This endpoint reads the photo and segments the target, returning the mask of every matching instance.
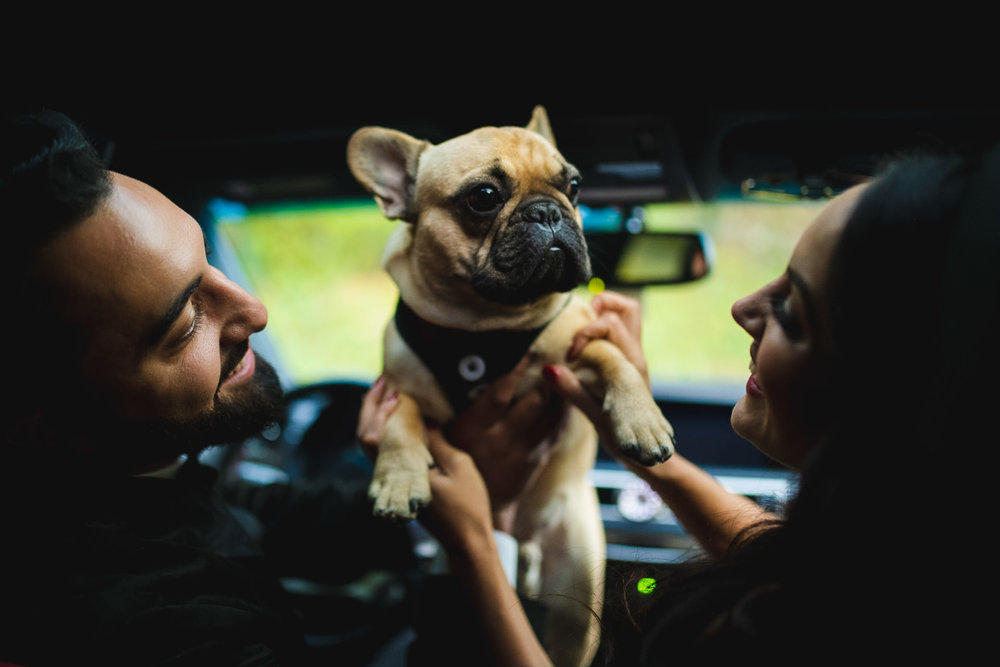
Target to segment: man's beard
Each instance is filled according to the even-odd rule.
[[[254,375],[249,381],[231,391],[228,397],[217,396],[214,406],[208,411],[192,418],[185,419],[126,421],[106,424],[106,438],[102,438],[100,459],[114,467],[124,466],[129,471],[141,470],[150,466],[169,463],[182,455],[196,455],[210,446],[234,443],[255,435],[280,420],[283,414],[283,393],[277,374],[272,366],[257,355]]]

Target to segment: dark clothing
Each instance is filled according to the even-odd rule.
[[[4,549],[1,658],[30,665],[87,663],[109,665],[217,664],[222,665],[280,664],[286,656],[295,656],[303,644],[296,619],[272,571],[255,544],[214,492],[215,470],[190,463],[181,469],[176,479],[136,478],[94,481],[94,485],[75,484],[71,494],[57,494],[59,489],[47,489],[43,499],[34,494],[16,509],[21,513]]]
[[[259,540],[221,498],[214,469],[192,462],[182,467],[174,479],[136,477],[105,479],[91,477],[32,483],[14,481],[3,485],[0,515],[4,520],[0,590],[0,659],[32,666],[80,664],[121,665],[300,665],[306,663],[303,619],[279,581],[279,576],[308,576],[310,567],[322,568],[333,577],[351,576],[350,568],[337,567],[355,542],[363,546],[350,556],[367,560],[366,567],[378,567],[377,559],[366,559],[370,549],[398,555],[413,551],[395,527],[366,539],[346,531],[354,519],[372,522],[366,503],[355,509],[358,485],[327,484],[322,492],[295,492],[274,485],[266,499],[259,495],[268,488],[260,487],[243,498],[262,509],[264,539]],[[328,523],[323,530],[295,531],[307,537],[272,540],[283,547],[265,555],[268,531],[290,534],[288,517],[295,516],[300,529],[313,520]],[[292,550],[306,556],[291,570]],[[306,510],[293,512],[287,508],[294,503]]]

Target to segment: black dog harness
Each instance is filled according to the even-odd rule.
[[[465,409],[480,390],[494,380],[511,371],[548,323],[540,327],[528,330],[511,330],[505,329],[476,332],[444,327],[428,322],[420,317],[400,299],[394,317],[396,328],[404,340],[432,372],[457,413]]]

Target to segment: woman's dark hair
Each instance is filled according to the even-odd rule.
[[[46,378],[46,360],[52,359],[52,366],[65,362],[70,341],[46,307],[46,300],[29,276],[38,250],[63,230],[88,217],[110,194],[110,177],[95,149],[77,125],[60,112],[45,111],[35,114],[4,119],[0,139],[0,219],[5,235],[0,258],[4,285],[9,289],[8,312],[15,315],[3,328],[3,347],[8,363],[5,374],[10,395],[2,403],[4,428],[21,417],[52,378]]]
[[[955,156],[912,156],[893,161],[861,194],[834,254],[831,317],[836,375],[831,382],[835,426],[806,462],[784,522],[768,530],[750,533],[719,561],[693,563],[661,574],[656,601],[633,613],[638,620],[633,653],[623,664],[670,664],[685,655],[776,658],[798,650],[817,654],[918,656],[945,649],[956,657],[966,651],[982,612],[966,598],[992,579],[985,543],[996,502],[985,476],[992,473],[988,453],[998,444],[991,411],[999,407],[1000,356],[995,349],[1000,322],[1000,164],[996,152],[983,161]]]

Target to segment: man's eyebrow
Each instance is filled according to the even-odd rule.
[[[199,276],[188,285],[169,305],[162,315],[150,329],[146,338],[147,344],[151,346],[156,344],[161,341],[173,325],[175,321],[179,318],[191,297],[199,287],[203,278]]]

